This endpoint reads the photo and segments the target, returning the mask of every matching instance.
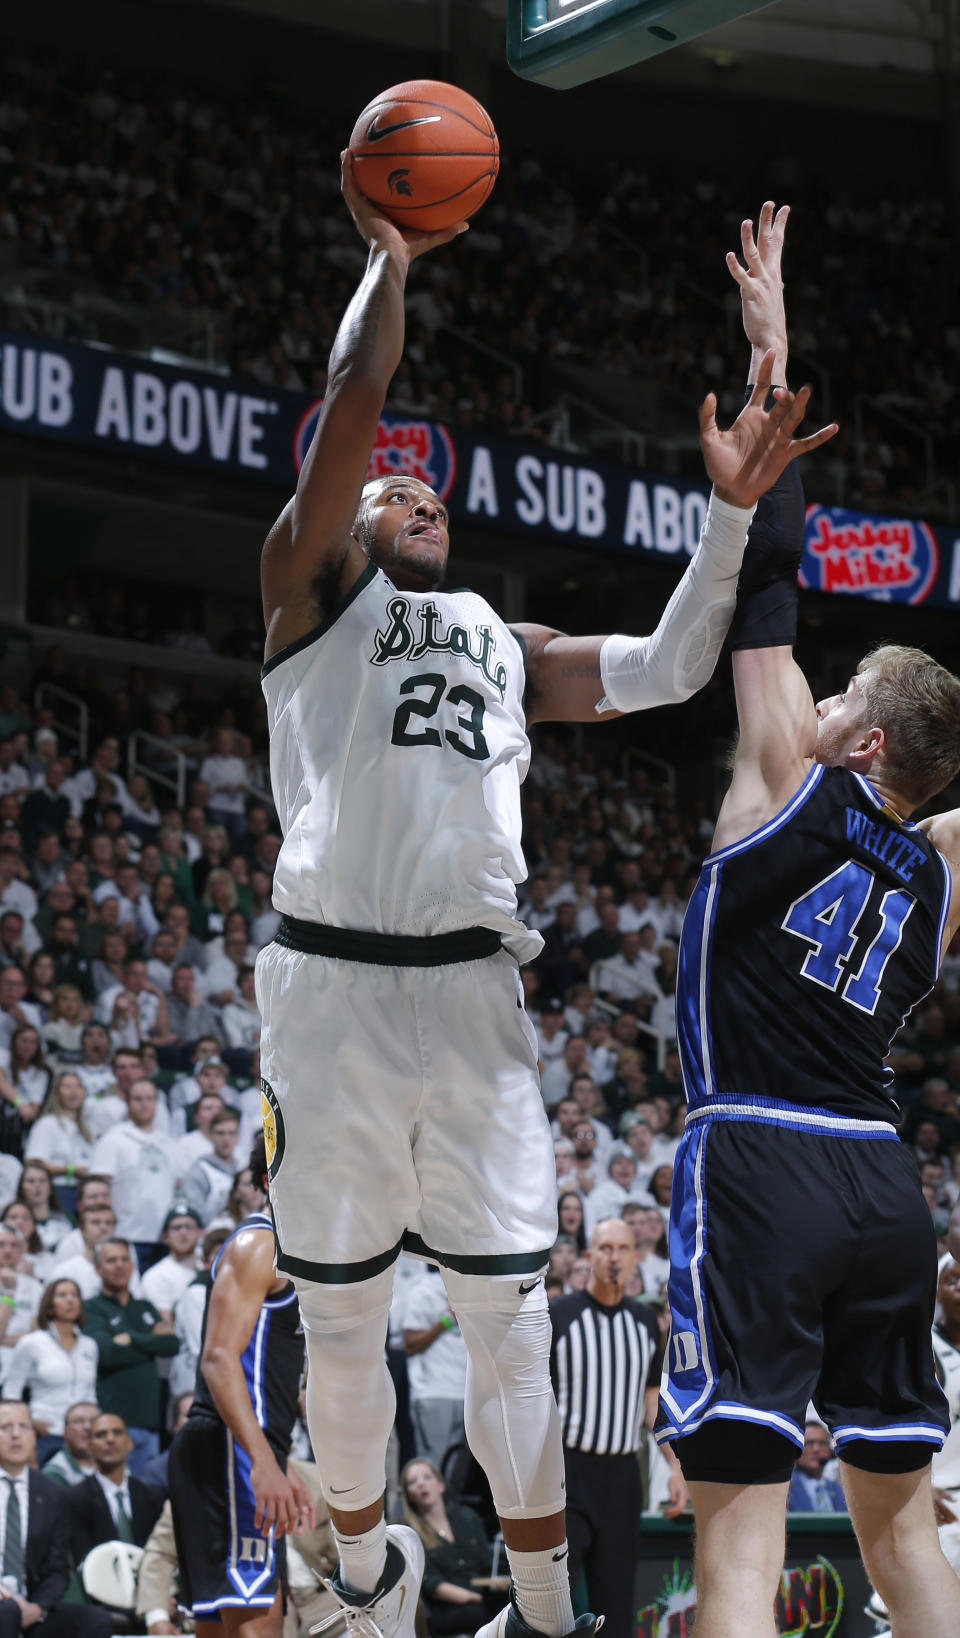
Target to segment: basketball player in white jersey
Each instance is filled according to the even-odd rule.
[[[383,1356],[395,1261],[403,1245],[440,1264],[451,1304],[439,1327],[460,1326],[469,1354],[466,1433],[490,1480],[513,1577],[511,1605],[482,1630],[486,1638],[568,1635],[574,1627],[566,1567],[562,1449],[549,1376],[550,1324],[541,1275],[557,1232],[553,1146],[538,1087],[536,1039],[521,1004],[519,969],[543,944],[516,919],[516,884],[524,879],[519,788],[528,768],[530,721],[589,721],[687,698],[709,679],[734,607],[737,577],[754,504],[793,459],[831,434],[792,441],[808,396],[780,391],[766,412],[774,354],[768,352],[749,403],[731,430],[717,430],[712,395],[700,411],[704,460],[714,488],[700,546],[653,636],[569,638],[539,625],[509,629],[480,597],[464,590],[441,593],[448,553],[448,511],[429,486],[404,476],[363,485],[387,389],[403,353],[405,276],[413,259],[457,234],[401,232],[359,194],[345,156],[343,194],[370,252],[366,271],[342,321],[329,362],[327,397],[293,497],[267,538],[262,565],[272,783],[284,837],[273,886],[279,933],[258,959],[264,1102],[279,1269],[295,1280],[307,1335],[309,1431],[341,1552],[336,1591],[352,1633],[411,1638],[424,1552],[414,1532],[383,1522],[384,1460],[395,1400]],[[760,233],[783,235],[766,206]],[[593,1633],[597,1619],[582,1616],[576,1628]]]

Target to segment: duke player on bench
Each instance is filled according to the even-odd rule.
[[[282,925],[257,962],[265,1104],[278,1129],[271,1183],[280,1270],[296,1282],[307,1338],[309,1431],[339,1544],[338,1592],[351,1632],[410,1636],[424,1556],[413,1531],[383,1522],[384,1459],[395,1399],[383,1355],[395,1260],[404,1244],[438,1262],[469,1352],[466,1433],[491,1483],[513,1576],[513,1601],[483,1634],[521,1638],[531,1630],[560,1637],[574,1628],[566,1568],[562,1445],[549,1376],[550,1324],[541,1275],[557,1232],[553,1146],[538,1087],[536,1041],[521,1004],[518,964],[535,957],[543,941],[516,921],[516,885],[525,875],[520,845],[520,786],[530,760],[526,726],[537,719],[587,721],[687,698],[710,677],[729,620],[752,507],[793,458],[830,434],[792,442],[807,396],[784,395],[765,412],[772,356],[735,427],[719,433],[709,399],[700,414],[704,460],[715,487],[699,548],[653,636],[569,638],[539,625],[508,629],[489,605],[467,590],[440,594],[448,555],[448,511],[426,483],[402,476],[363,485],[387,388],[402,355],[404,284],[412,260],[456,235],[401,233],[358,193],[346,158],[342,190],[371,255],[333,346],[323,409],[296,491],[265,542],[261,574],[267,631],[263,685],[270,717],[272,786],[284,834],[273,890]]]
[[[690,1490],[697,1522],[697,1638],[775,1638],[773,1605],[783,1561],[786,1495],[810,1399],[833,1433],[850,1512],[868,1572],[891,1612],[893,1638],[958,1638],[960,1587],[938,1546],[928,1464],[948,1429],[947,1405],[936,1379],[930,1338],[937,1272],[935,1233],[911,1153],[899,1142],[884,1056],[905,1015],[931,989],[960,917],[960,810],[914,825],[909,815],[952,780],[960,764],[960,682],[919,650],[883,647],[863,659],[845,691],[816,705],[793,658],[804,507],[797,493],[794,550],[746,554],[731,639],[740,730],[733,779],[682,930],[676,1014],[689,1113],[675,1166],[670,1230],[672,1322],[657,1437],[674,1445]],[[770,245],[744,234],[746,270],[729,257],[747,303],[780,286],[769,263]],[[786,331],[776,370],[785,379]]]

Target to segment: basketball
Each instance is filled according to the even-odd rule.
[[[370,102],[358,119],[348,145],[354,161],[354,175],[361,192],[398,226],[439,231],[473,215],[490,195],[499,169],[499,141],[489,116],[477,100],[454,85],[430,80],[416,80],[395,85]]]

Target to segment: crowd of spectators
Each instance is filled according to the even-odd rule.
[[[25,688],[0,688],[0,1396],[28,1399],[38,1453],[54,1477],[70,1478],[72,1406],[90,1401],[123,1426],[127,1469],[136,1476],[163,1454],[171,1407],[192,1388],[200,1346],[205,1270],[232,1228],[262,1201],[246,1161],[260,1119],[259,1024],[253,962],[278,925],[270,894],[280,839],[268,788],[259,704],[242,688],[211,702],[188,683],[131,674],[117,692],[52,652]],[[657,1308],[665,1329],[666,1231],[673,1160],[685,1118],[673,998],[682,915],[713,830],[708,811],[678,809],[666,785],[541,730],[524,794],[524,840],[529,876],[520,893],[520,916],[544,936],[543,954],[522,973],[527,1007],[539,1041],[544,1102],[554,1127],[560,1232],[547,1279],[551,1298],[586,1286],[590,1233],[602,1217],[624,1217],[640,1253],[629,1291]],[[925,1194],[941,1238],[960,1195],[960,947],[952,948],[936,988],[907,1021],[890,1059]],[[465,1355],[440,1280],[402,1259],[391,1326],[391,1364],[409,1391],[411,1419],[399,1453],[440,1464],[461,1437]],[[125,780],[127,737],[143,711],[154,726],[162,715],[190,764],[183,808],[144,772]],[[80,760],[32,700],[34,681],[53,674],[87,695],[94,731],[88,758]]]
[[[339,200],[337,165],[344,124],[329,111],[299,112],[269,86],[238,104],[151,78],[9,51],[0,70],[0,239],[17,241],[26,254],[122,303],[196,322],[220,363],[268,385],[322,393],[333,333],[364,264],[363,248]],[[549,437],[557,388],[552,366],[575,365],[656,388],[658,405],[698,401],[709,387],[724,389],[723,408],[737,408],[744,362],[735,291],[725,291],[724,251],[736,245],[744,202],[707,177],[677,179],[660,160],[648,169],[567,154],[560,165],[534,153],[506,152],[496,189],[463,244],[431,255],[410,285],[408,344],[387,405],[459,426]],[[960,418],[957,387],[960,329],[949,299],[957,229],[944,194],[851,201],[809,179],[789,188],[797,222],[790,248],[790,315],[794,353],[831,375],[831,412],[844,426],[818,473],[825,499],[910,509],[927,482],[921,435],[894,421],[858,422],[853,401],[862,394],[933,436],[942,469],[955,464]],[[502,363],[461,342],[455,331],[496,349]]]

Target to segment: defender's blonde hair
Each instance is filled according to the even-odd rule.
[[[960,681],[924,651],[911,647],[887,644],[879,646],[862,658],[857,670],[869,725],[884,729],[884,766],[892,784],[918,806],[949,784],[960,769]]]

